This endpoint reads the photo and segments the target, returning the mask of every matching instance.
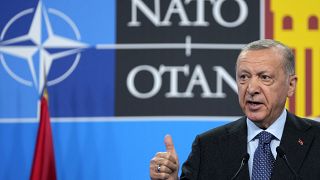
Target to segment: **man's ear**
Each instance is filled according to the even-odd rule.
[[[289,88],[287,96],[290,97],[294,95],[296,87],[297,81],[298,79],[296,75],[290,75],[289,80]]]

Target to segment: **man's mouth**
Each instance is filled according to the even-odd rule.
[[[252,101],[248,100],[247,102],[247,106],[248,105],[250,110],[256,110],[261,107],[262,104],[263,106],[263,103],[258,101]]]
[[[252,101],[248,100],[247,103],[251,105],[256,105],[263,104],[263,103],[256,101]]]

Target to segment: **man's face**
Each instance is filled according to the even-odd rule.
[[[270,49],[254,50],[249,50],[240,54],[237,61],[236,74],[237,81],[239,102],[242,109],[246,116],[261,128],[267,128],[279,117],[283,110],[285,105],[286,99],[288,96],[292,96],[294,92],[297,79],[295,75],[288,75],[285,71],[281,52],[275,48],[268,48]]]

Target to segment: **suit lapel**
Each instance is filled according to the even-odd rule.
[[[287,115],[286,122],[280,145],[284,150],[286,154],[288,160],[292,167],[298,172],[301,167],[309,148],[312,143],[314,136],[307,131],[310,127],[310,125],[303,121],[299,118],[289,113]],[[292,173],[290,172],[283,159],[277,156],[274,170],[273,179],[277,179],[280,177],[285,177]]]

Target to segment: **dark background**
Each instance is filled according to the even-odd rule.
[[[167,115],[174,116],[186,115],[207,116],[238,116],[243,115],[238,104],[237,94],[224,82],[223,91],[227,94],[227,98],[201,98],[202,89],[196,86],[193,91],[195,95],[193,98],[166,98],[165,93],[169,91],[170,86],[169,73],[165,73],[162,77],[162,87],[158,94],[148,99],[139,99],[130,94],[126,85],[127,76],[130,71],[137,66],[144,65],[150,65],[157,69],[162,64],[166,66],[178,66],[189,65],[189,76],[185,76],[179,72],[179,90],[184,92],[191,77],[193,71],[196,65],[201,65],[209,85],[212,92],[216,92],[216,72],[212,70],[212,66],[223,66],[228,72],[235,79],[234,67],[237,56],[240,51],[239,49],[230,50],[224,49],[192,49],[191,56],[186,56],[185,49],[150,49],[130,50],[118,49],[116,52],[116,98],[115,111],[117,116],[163,116]],[[171,21],[173,25],[169,26],[156,27],[138,8],[137,20],[141,22],[141,26],[135,27],[129,27],[127,23],[131,21],[131,1],[118,1],[117,10],[117,43],[181,43],[185,43],[186,36],[190,35],[193,43],[245,44],[260,38],[260,11],[255,7],[259,7],[259,1],[246,1],[248,8],[248,16],[245,22],[240,26],[233,28],[225,28],[218,24],[213,17],[212,12],[212,4],[208,1],[205,2],[205,20],[209,22],[209,26],[202,27],[190,26],[179,26],[180,17],[176,14],[172,15]],[[231,0],[227,0],[223,5],[221,11],[224,18],[228,21],[234,21],[238,16],[239,11],[238,5]],[[153,84],[150,73],[141,73],[137,75],[135,84],[138,89],[148,91],[152,88]],[[183,6],[190,21],[196,21],[196,3],[195,1]],[[160,0],[161,12],[161,21],[163,20],[170,2],[169,0]],[[145,0],[144,2],[152,11],[154,8],[153,1]]]

